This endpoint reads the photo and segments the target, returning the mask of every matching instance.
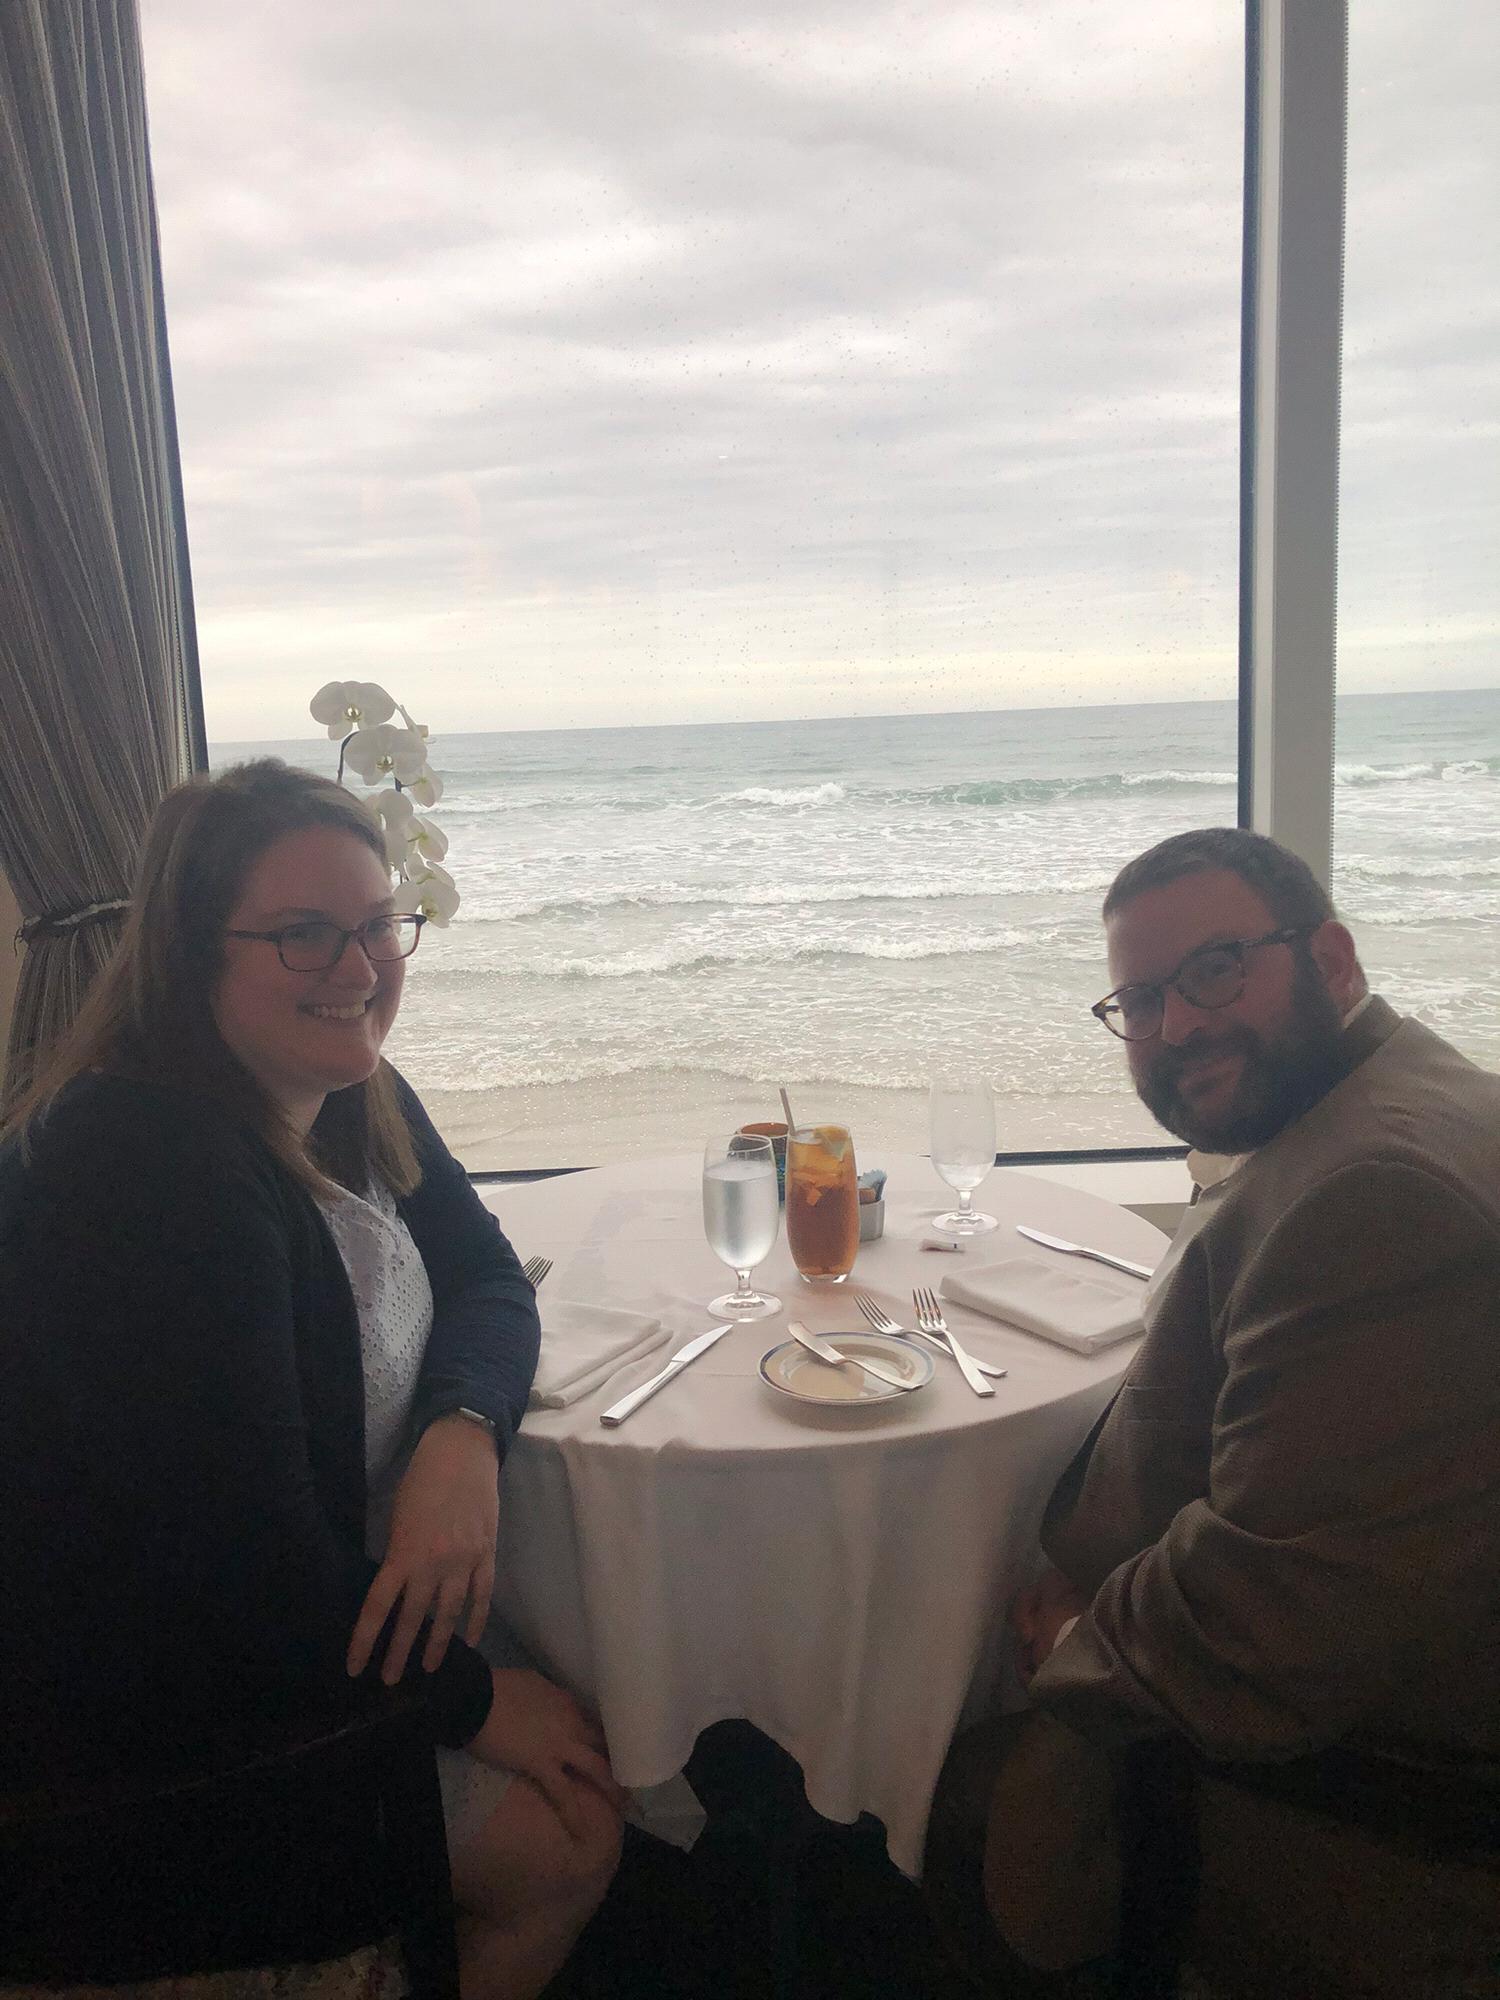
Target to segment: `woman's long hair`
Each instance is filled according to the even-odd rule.
[[[359,839],[387,865],[384,842],[373,817],[353,795],[331,780],[290,767],[276,758],[235,766],[214,779],[198,776],[174,788],[161,803],[149,830],[120,942],[69,1030],[5,1120],[0,1136],[28,1128],[66,1085],[92,1071],[187,1088],[216,1100],[257,1133],[289,1171],[315,1193],[327,1193],[331,1181],[363,1194],[375,1176],[400,1197],[417,1186],[421,1174],[391,1072],[383,1060],[368,1081],[330,1093],[309,1137],[304,1140],[223,1041],[215,1019],[213,999],[223,965],[224,933],[251,867],[276,840],[311,827],[330,827]]]

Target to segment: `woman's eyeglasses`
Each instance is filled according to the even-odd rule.
[[[418,912],[375,916],[350,930],[326,921],[311,920],[294,923],[270,931],[228,930],[227,937],[274,943],[282,964],[293,972],[312,972],[332,969],[341,959],[351,940],[356,940],[371,964],[389,963],[407,957],[416,949],[426,917]]]

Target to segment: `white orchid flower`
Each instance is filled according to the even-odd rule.
[[[434,822],[423,817],[414,817],[409,825],[406,837],[413,854],[417,857],[419,868],[442,861],[448,851],[449,843],[445,832]]]
[[[427,864],[417,878],[397,885],[395,904],[398,911],[419,913],[439,928],[445,928],[459,907],[460,895],[452,879],[439,865]]]
[[[327,684],[316,693],[309,706],[314,719],[326,725],[329,738],[338,740],[361,728],[382,724],[390,718],[397,706],[392,697],[377,684],[355,681],[335,681]]]
[[[405,791],[388,790],[380,793],[371,803],[381,823],[384,836],[387,863],[394,870],[403,869],[413,838],[413,827],[416,820],[415,807]]]
[[[369,803],[370,807],[388,827],[401,829],[409,834],[412,824],[416,818],[416,810],[409,791],[393,791],[383,792]]]
[[[338,779],[343,784],[346,767],[368,787],[384,787],[386,780],[394,780],[394,788],[381,790],[368,800],[380,829],[387,863],[397,879],[396,909],[419,914],[443,928],[459,908],[460,896],[452,877],[439,865],[448,852],[448,836],[436,823],[417,814],[435,807],[443,794],[443,781],[427,762],[429,731],[377,684],[358,681],[333,681],[321,688],[309,704],[311,713],[340,744]],[[404,727],[390,720],[398,713]]]
[[[418,778],[425,769],[425,748],[414,732],[383,722],[375,726],[360,729],[348,742],[344,760],[368,786],[378,785],[388,776],[405,785]]]
[[[411,780],[403,779],[403,784],[416,803],[425,810],[430,809],[437,804],[443,793],[443,782],[437,773],[427,766],[418,776]]]

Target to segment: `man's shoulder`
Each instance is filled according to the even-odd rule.
[[[1377,998],[1371,999],[1376,1021],[1388,1021],[1388,1031],[1376,1035],[1369,1055],[1353,1068],[1347,1081],[1362,1082],[1375,1094],[1402,1097],[1415,1087],[1434,1086],[1449,1090],[1475,1092],[1488,1100],[1491,1110],[1500,1105],[1500,1075],[1481,1066],[1416,1017],[1398,1014]]]
[[[1427,1027],[1411,1018],[1395,1018],[1389,1030],[1368,1053],[1316,1106],[1244,1164],[1233,1185],[1234,1201],[1225,1203],[1226,1210],[1270,1205],[1281,1211],[1304,1191],[1336,1184],[1357,1197],[1361,1168],[1388,1168],[1427,1176],[1470,1194],[1493,1208],[1500,1200],[1500,1077],[1483,1070]]]

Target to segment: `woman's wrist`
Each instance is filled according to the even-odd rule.
[[[419,1444],[431,1439],[445,1455],[445,1462],[497,1467],[499,1460],[499,1441],[496,1428],[490,1420],[478,1421],[456,1409],[442,1414],[428,1422]]]

